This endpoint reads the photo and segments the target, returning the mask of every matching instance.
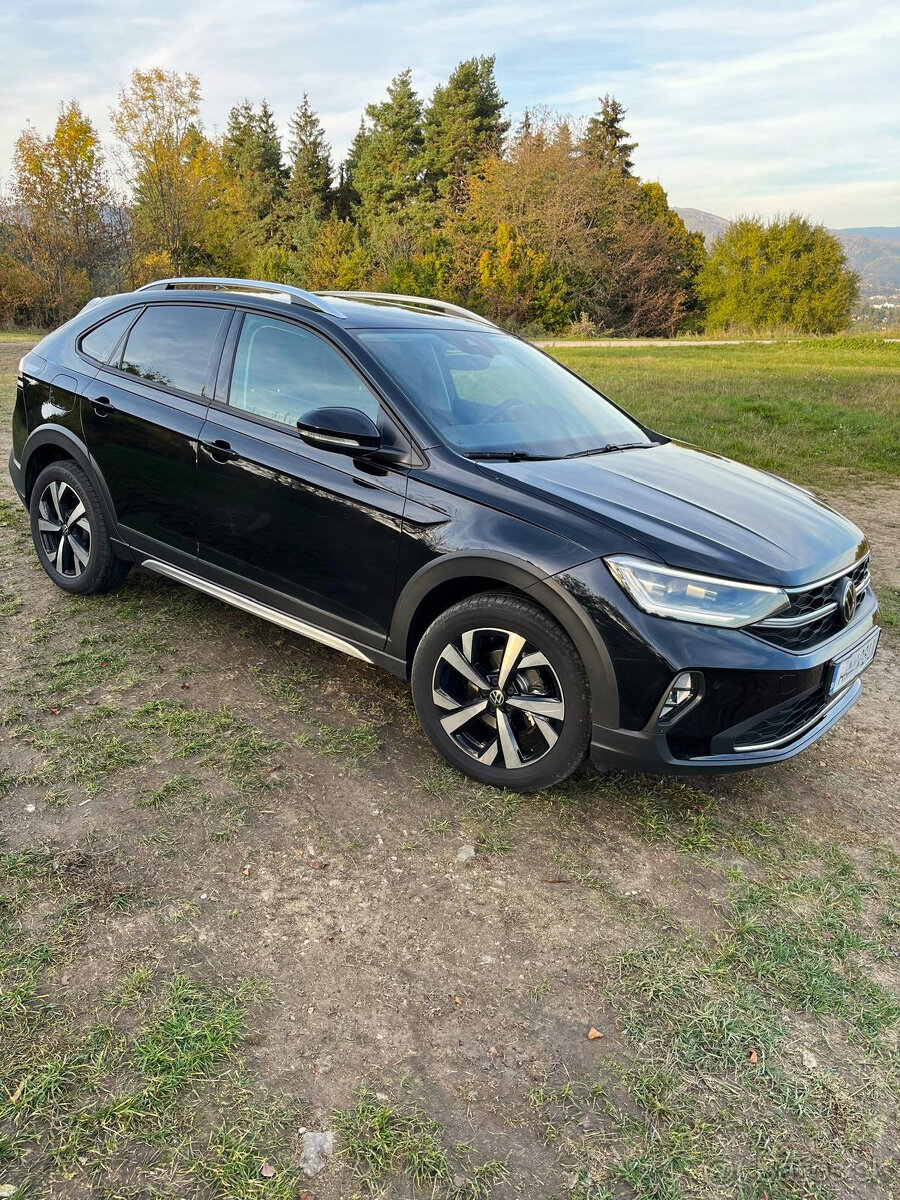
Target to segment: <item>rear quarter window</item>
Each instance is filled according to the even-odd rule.
[[[106,363],[134,316],[134,309],[119,313],[108,319],[83,336],[80,342],[81,351],[93,359],[102,363]]]

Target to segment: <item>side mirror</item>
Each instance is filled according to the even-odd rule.
[[[377,451],[381,446],[381,436],[375,423],[362,410],[340,407],[322,407],[309,412],[297,422],[298,433],[309,445],[352,456]]]

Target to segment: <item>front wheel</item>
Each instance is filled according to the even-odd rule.
[[[485,594],[466,599],[445,611],[428,629],[416,650],[412,673],[413,702],[422,727],[436,748],[457,768],[481,782],[523,793],[547,787],[569,776],[584,761],[590,737],[590,710],[588,686],[583,664],[569,637],[547,613],[526,599],[504,594]]]

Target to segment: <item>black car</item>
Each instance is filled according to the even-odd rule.
[[[320,293],[246,280],[174,279],[94,302],[21,359],[13,424],[12,480],[27,507],[39,560],[52,581],[69,592],[93,593],[114,587],[136,563],[411,680],[416,713],[434,746],[459,769],[484,782],[526,792],[561,780],[590,755],[596,765],[659,772],[724,772],[791,758],[831,728],[855,701],[879,636],[867,544],[860,530],[802,488],[652,432],[552,358],[471,312],[433,300],[368,293]]]

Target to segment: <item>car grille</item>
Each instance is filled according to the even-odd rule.
[[[839,610],[838,598],[844,579],[849,578],[855,588],[858,605],[870,584],[868,555],[838,577],[803,589],[787,589],[791,602],[790,608],[781,612],[777,616],[747,627],[747,631],[773,645],[793,651],[801,651],[811,648],[842,630],[846,626]]]

